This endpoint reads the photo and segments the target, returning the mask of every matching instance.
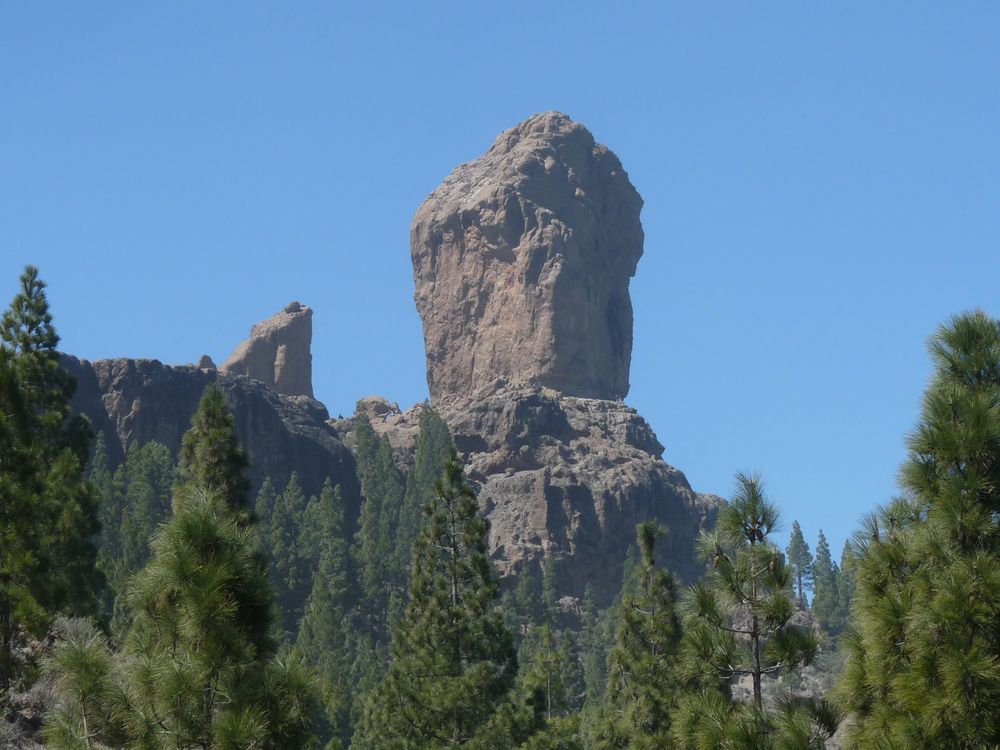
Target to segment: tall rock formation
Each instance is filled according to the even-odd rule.
[[[613,399],[627,395],[632,341],[632,309],[627,287],[642,253],[643,232],[639,217],[642,201],[616,156],[582,127],[561,113],[551,112],[534,116],[500,136],[485,155],[456,169],[417,211],[411,230],[411,250],[416,286],[416,304],[423,322],[427,359],[427,378],[433,402],[487,394],[507,384],[530,383],[578,397]]]
[[[627,392],[632,340],[632,308],[627,286],[643,250],[642,201],[615,155],[563,113],[539,113],[501,135],[485,155],[456,169],[417,211],[410,234],[417,307],[423,323],[431,400],[449,425],[490,521],[494,560],[504,574],[551,556],[564,560],[561,592],[580,595],[588,582],[606,602],[620,587],[623,560],[639,522],[658,517],[671,531],[658,549],[667,564],[687,579],[696,576],[700,567],[693,550],[698,531],[712,524],[722,500],[694,492],[681,472],[662,461],[663,448],[644,419],[621,401]]]
[[[219,369],[222,374],[244,375],[269,385],[281,394],[313,397],[311,344],[312,336],[312,309],[297,302],[292,302],[280,312],[252,327],[249,339],[241,343]]]

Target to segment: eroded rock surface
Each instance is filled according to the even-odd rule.
[[[568,395],[606,399],[622,398],[628,391],[632,336],[632,308],[627,287],[643,250],[643,232],[639,217],[642,201],[615,154],[594,140],[589,131],[562,113],[538,114],[502,134],[483,156],[454,170],[417,211],[411,230],[411,251],[416,286],[415,301],[423,322],[429,387],[433,402],[487,395],[508,384],[528,383],[551,388]]]
[[[219,369],[223,374],[244,375],[267,384],[281,394],[313,397],[311,344],[312,336],[312,309],[297,302],[292,302],[282,311],[252,327],[249,339],[241,343]]]
[[[632,309],[627,287],[643,250],[642,201],[615,155],[564,114],[550,112],[534,116],[501,135],[485,155],[456,169],[417,211],[410,235],[417,305],[424,327],[428,380],[433,404],[448,424],[491,525],[491,547],[498,569],[506,576],[551,556],[560,560],[559,593],[579,597],[588,583],[605,604],[618,592],[626,550],[635,542],[636,524],[655,517],[670,529],[657,548],[663,562],[687,580],[701,571],[694,549],[699,531],[712,525],[723,500],[694,492],[682,473],[662,460],[663,449],[647,422],[621,400],[627,392],[632,342]],[[390,416],[382,426],[393,440],[394,425]]]
[[[460,409],[442,410],[459,450],[466,458],[468,476],[479,485],[479,504],[491,520],[491,547],[500,573],[515,572],[521,565],[552,556],[567,561],[560,578],[561,592],[579,596],[588,582],[604,601],[614,596],[620,585],[625,552],[634,543],[637,524],[654,517],[669,527],[669,532],[657,545],[658,556],[684,579],[693,579],[702,570],[692,546],[700,531],[713,523],[722,500],[694,492],[682,472],[662,461],[663,448],[647,423],[635,410],[621,402],[573,397],[548,389],[524,386],[508,388]]]
[[[308,396],[287,396],[251,377],[223,374],[211,369],[192,366],[168,366],[156,360],[118,359],[91,362],[64,355],[61,364],[78,380],[72,406],[89,417],[95,432],[104,432],[112,464],[122,461],[129,446],[156,440],[176,452],[206,387],[216,381],[227,394],[234,416],[239,440],[251,457],[250,477],[254,494],[266,476],[281,489],[294,471],[298,472],[306,494],[318,494],[327,476],[342,488],[349,513],[356,513],[359,497],[354,458],[328,420],[327,408]]]

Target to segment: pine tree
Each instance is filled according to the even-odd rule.
[[[519,688],[527,696],[536,696],[546,722],[569,715],[579,707],[579,698],[583,690],[582,674],[575,642],[570,631],[557,631],[547,624],[531,629],[518,651],[519,671]]]
[[[365,610],[371,626],[381,641],[388,636],[389,602],[391,593],[402,588],[402,572],[396,565],[398,560],[397,547],[403,540],[396,540],[396,529],[404,492],[402,480],[393,462],[391,448],[386,437],[378,438],[366,415],[361,414],[357,419],[355,430],[357,449],[357,464],[363,498],[355,544],[355,551],[365,603]]]
[[[324,717],[327,725],[324,739],[335,742],[327,747],[345,747],[353,730],[350,721],[355,686],[351,682],[351,661],[349,624],[345,604],[348,594],[347,579],[342,560],[336,553],[328,551],[323,555],[317,577],[307,603],[296,647],[318,676],[321,688]]]
[[[847,640],[847,661],[840,689],[841,701],[856,717],[851,738],[854,747],[982,748],[1000,746],[1000,479],[1000,323],[977,311],[956,317],[938,331],[929,344],[936,370],[924,398],[920,422],[909,439],[909,455],[900,474],[906,494],[869,518],[854,539],[854,619]]]
[[[356,686],[352,681],[352,630],[348,613],[350,602],[350,582],[348,572],[348,548],[343,535],[342,498],[328,479],[319,498],[314,498],[306,512],[311,522],[305,526],[319,530],[313,541],[318,545],[318,569],[307,601],[295,649],[317,673],[322,690],[323,707],[327,726],[324,739],[329,740],[328,748],[347,746],[353,728],[351,723],[352,705],[357,696]]]
[[[543,620],[542,614],[541,585],[536,566],[530,561],[526,560],[520,570],[515,588],[512,597],[512,602],[516,616],[516,633],[521,634],[526,633],[530,624],[540,624]]]
[[[171,497],[175,471],[173,455],[167,447],[154,440],[141,447],[134,443],[130,448],[125,461],[118,469],[110,483],[102,466],[107,458],[96,451],[91,472],[102,483],[99,494],[108,507],[102,509],[102,524],[107,523],[107,530],[102,535],[98,561],[107,578],[111,607],[105,614],[113,615],[112,630],[118,636],[127,624],[123,619],[125,608],[124,595],[129,581],[144,566],[151,556],[150,540],[159,526],[169,515],[171,508]]]
[[[518,651],[518,660],[521,665],[519,673],[518,690],[523,700],[532,710],[534,717],[525,721],[530,737],[520,746],[523,750],[547,748],[580,748],[578,704],[583,687],[578,653],[570,631],[556,631],[548,625],[531,628]]]
[[[287,634],[297,632],[306,598],[312,585],[312,573],[307,555],[300,547],[300,537],[307,502],[297,474],[293,472],[283,493],[277,499],[268,534],[271,559],[271,579],[276,589],[282,627]]]
[[[170,512],[172,487],[174,479],[174,460],[171,451],[165,446],[155,441],[151,441],[140,448],[133,445],[129,452],[124,465],[124,502],[120,519],[121,551],[121,562],[125,575],[131,576],[143,567],[150,557],[150,540],[158,526],[166,519]]]
[[[278,501],[278,495],[270,477],[265,477],[258,492],[254,505],[254,517],[262,530],[263,546],[267,554],[271,555],[269,530],[270,530]]]
[[[821,529],[816,548],[816,556],[813,564],[814,594],[812,605],[812,611],[820,625],[829,633],[836,634],[841,631],[843,623],[840,616],[840,569],[833,560],[828,543]]]
[[[242,505],[234,502],[233,488],[246,486],[240,462],[231,459],[242,455],[226,411],[219,412],[217,396],[207,395],[183,444],[187,450],[186,479],[174,490],[173,516],[162,526],[153,543],[153,558],[135,579],[130,591],[133,620],[123,651],[114,669],[103,669],[110,657],[102,655],[100,643],[90,643],[76,656],[63,660],[57,650],[55,676],[62,690],[50,740],[55,748],[87,747],[94,743],[141,748],[301,748],[309,744],[316,701],[308,674],[298,660],[275,656],[275,644],[271,637],[273,600],[264,557],[258,551],[257,531]],[[241,476],[224,476],[222,464]],[[96,708],[106,706],[88,718],[87,707]]]
[[[558,584],[559,561],[551,555],[544,559],[542,582],[542,600],[544,608],[545,622],[553,627],[557,627],[561,614],[561,610],[559,605]]]
[[[592,587],[587,583],[581,605],[580,630],[581,664],[583,670],[584,688],[584,701],[581,713],[582,735],[591,736],[591,728],[597,720],[597,715],[604,701],[604,692],[607,681],[607,661],[608,647],[603,616],[596,604]]]
[[[63,610],[79,614],[96,614],[103,578],[96,569],[97,554],[93,539],[99,531],[97,496],[85,476],[92,434],[84,417],[71,415],[70,400],[76,383],[61,366],[56,348],[59,339],[51,320],[45,288],[35,267],[27,266],[20,280],[20,291],[0,320],[0,398],[3,402],[0,471],[0,607],[0,688],[5,688],[15,674],[11,653],[16,634],[35,634],[45,627],[55,611]]]
[[[17,377],[12,353],[0,346],[0,694],[4,693],[15,676],[17,665],[14,658],[16,639],[20,631],[39,632],[47,623],[47,613],[35,595],[34,582],[39,570],[35,553],[41,545],[43,516],[39,501],[42,491],[41,476],[41,459],[30,437],[30,414]]]
[[[192,425],[182,440],[178,473],[180,480],[218,492],[234,508],[246,514],[249,509],[249,494],[250,484],[245,474],[249,462],[237,438],[234,419],[228,407],[228,401],[223,390],[215,383],[206,388],[193,419]]]
[[[367,701],[365,715],[352,746],[362,750],[373,747],[382,750],[471,746],[484,736],[513,685],[518,667],[512,637],[495,608],[500,588],[489,555],[487,540],[489,522],[479,514],[475,496],[465,479],[461,464],[454,455],[426,509],[426,519],[414,549],[409,603],[393,634],[391,663],[385,679]]]
[[[414,466],[407,476],[403,501],[399,514],[397,537],[398,568],[405,576],[409,575],[412,548],[420,531],[424,507],[433,496],[437,482],[451,458],[454,447],[452,437],[443,419],[429,405],[425,405],[420,414],[419,431],[414,454]]]
[[[778,510],[766,497],[760,477],[737,474],[737,492],[720,514],[715,531],[701,535],[698,547],[711,568],[707,578],[691,587],[686,596],[686,630],[683,649],[685,671],[692,687],[681,700],[674,716],[673,736],[679,747],[737,747],[741,748],[818,747],[835,731],[838,717],[824,702],[779,704],[778,710],[765,710],[762,677],[786,672],[811,662],[818,644],[811,634],[789,622],[793,613],[791,572],[770,537],[778,522]],[[734,704],[728,693],[728,681],[739,676],[750,676],[753,687],[752,705]]]
[[[841,632],[846,628],[850,620],[855,587],[855,577],[854,570],[856,558],[853,546],[850,540],[846,540],[842,551],[839,569],[838,590],[838,620],[841,624]]]
[[[676,593],[673,577],[655,563],[655,540],[664,530],[653,521],[638,525],[637,534],[641,558],[636,571],[638,578],[636,587],[624,595],[620,605],[620,617],[615,646],[609,658],[609,679],[605,695],[608,714],[599,731],[595,747],[600,749],[625,748],[632,750],[648,750],[671,747],[671,715],[679,690],[679,676],[676,665],[681,634],[680,625],[675,611]]]
[[[327,544],[334,539],[343,539],[345,532],[345,513],[344,502],[340,485],[334,485],[328,476],[318,497],[311,498],[303,517],[303,525],[299,540],[302,552],[310,562],[314,569],[318,569],[322,554]]]
[[[812,569],[813,558],[797,521],[793,521],[792,530],[788,547],[786,549],[786,558],[796,585],[799,600],[804,606],[806,602],[805,590],[811,587],[813,574]]]

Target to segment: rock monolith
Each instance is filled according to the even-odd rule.
[[[416,305],[423,323],[431,404],[446,421],[477,490],[481,509],[491,520],[490,541],[494,561],[503,575],[515,574],[548,558],[560,560],[559,593],[580,596],[589,583],[602,603],[610,602],[619,589],[626,550],[635,540],[636,524],[655,517],[671,530],[657,551],[673,570],[689,581],[700,573],[693,545],[700,531],[712,525],[722,500],[693,491],[683,473],[662,460],[663,448],[645,420],[622,400],[628,391],[633,319],[628,285],[643,251],[642,201],[616,156],[579,124],[557,111],[536,115],[502,134],[484,155],[455,169],[417,211],[410,231]],[[414,421],[405,413],[382,421],[394,447],[406,445],[401,426]]]
[[[617,157],[581,125],[557,111],[534,116],[502,134],[484,155],[455,169],[419,208],[411,228],[411,250],[416,287],[415,300],[423,323],[429,388],[433,402],[489,395],[507,384],[533,384],[574,396],[605,399],[622,398],[628,393],[632,335],[632,308],[627,288],[643,250],[643,230],[639,218],[642,202]]]

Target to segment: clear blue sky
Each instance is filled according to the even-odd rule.
[[[485,151],[498,133],[535,112],[558,108],[581,122],[618,154],[645,200],[646,250],[631,288],[636,320],[630,403],[644,415],[695,488],[727,495],[738,468],[762,470],[787,522],[799,518],[811,545],[823,527],[837,553],[861,514],[889,498],[929,371],[926,337],[951,314],[977,306],[999,316],[1000,242],[1000,7],[993,3],[621,3],[512,1],[504,3],[43,3],[5,3],[0,11],[0,299],[10,299],[23,264],[36,263],[43,271],[65,350],[87,358],[151,356],[172,364],[226,356],[254,323],[296,298],[315,308],[314,388],[333,414],[351,412],[356,398],[378,392],[407,406],[426,397],[421,329],[413,305],[407,227],[417,206],[454,166]]]

